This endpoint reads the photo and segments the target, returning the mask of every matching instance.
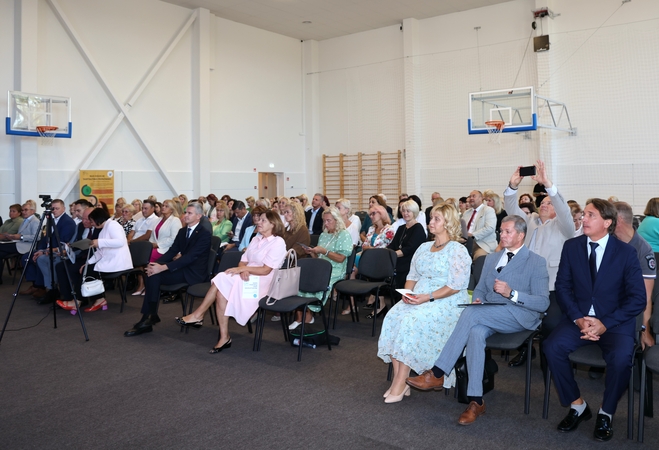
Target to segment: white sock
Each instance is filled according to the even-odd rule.
[[[571,404],[571,409],[573,409],[577,412],[579,416],[584,412],[587,406],[587,404],[585,401],[581,404]]]
[[[612,415],[607,413],[601,408],[600,408],[598,412],[598,414],[602,414],[608,416],[612,422]]]

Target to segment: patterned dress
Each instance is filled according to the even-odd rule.
[[[449,297],[413,306],[399,301],[385,316],[378,345],[378,357],[389,363],[392,357],[406,365],[419,374],[432,367],[453,330],[463,309],[457,304],[469,302],[467,290],[472,262],[465,247],[452,240],[441,251],[431,252],[432,241],[422,244],[414,254],[407,279],[417,282],[413,289],[415,293],[428,294],[442,287],[447,286],[459,292]],[[449,388],[455,384],[455,375],[453,371],[444,380],[444,387]]]

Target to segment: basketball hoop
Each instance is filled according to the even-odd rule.
[[[505,122],[500,120],[495,120],[493,121],[486,121],[485,123],[489,136],[489,142],[493,142],[499,144],[500,144],[500,137],[503,130],[505,126]]]
[[[40,136],[40,143],[46,146],[50,146],[53,144],[55,133],[58,127],[54,126],[37,126],[36,129]]]

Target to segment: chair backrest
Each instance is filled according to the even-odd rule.
[[[213,277],[213,269],[215,265],[216,261],[216,253],[212,248],[209,252],[207,270],[207,274],[209,275],[209,279]]]
[[[319,239],[319,235],[310,235],[310,247],[316,247],[318,244]]]
[[[223,272],[230,268],[233,268],[238,266],[243,253],[238,251],[223,252],[220,262],[218,272]]]
[[[472,267],[472,273],[474,281],[474,288],[478,283],[480,279],[486,256],[484,255],[479,257],[473,262]]]
[[[352,273],[356,258],[356,256],[360,247],[354,246],[353,245],[353,249],[350,255],[348,256],[346,264],[346,270],[345,279],[349,279],[351,274]]]
[[[298,260],[298,265],[301,269],[300,278],[299,290],[303,292],[309,293],[324,292],[328,290],[332,271],[332,266],[330,262],[326,260],[318,258],[306,258]]]
[[[369,214],[365,211],[355,211],[354,214],[359,217],[360,220],[362,225],[368,215]]]
[[[220,237],[216,236],[211,236],[211,249],[217,254],[218,251],[221,244],[221,240]]]
[[[135,242],[132,242],[129,246],[133,267],[140,267],[149,264],[151,255],[153,248],[152,242],[147,241],[139,241]]]
[[[358,270],[360,275],[372,281],[381,281],[394,276],[397,259],[396,253],[392,250],[385,248],[372,248],[363,251],[359,263]]]

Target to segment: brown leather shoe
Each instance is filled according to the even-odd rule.
[[[34,299],[39,299],[44,298],[48,291],[46,289],[42,288],[36,288],[32,295]]]
[[[478,405],[475,401],[471,401],[466,410],[460,415],[458,423],[462,425],[470,425],[475,421],[477,417],[485,413],[486,409],[484,400],[482,405]]]
[[[37,289],[33,286],[32,286],[27,289],[19,292],[19,295],[32,295],[36,290]]]
[[[444,377],[443,376],[439,378],[435,377],[432,370],[427,370],[420,375],[413,377],[408,377],[405,382],[410,386],[420,390],[425,391],[433,390],[439,391],[443,390]]]

